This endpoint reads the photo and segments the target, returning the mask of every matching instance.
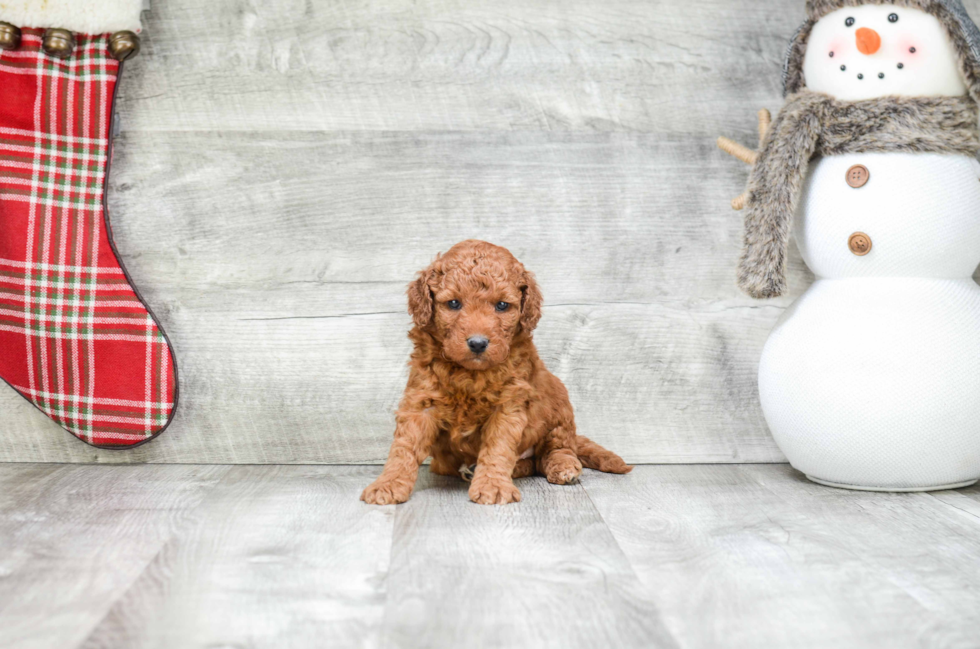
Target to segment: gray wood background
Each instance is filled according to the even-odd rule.
[[[727,204],[743,188],[748,168],[714,149],[714,138],[722,133],[752,144],[758,108],[779,109],[782,52],[803,16],[803,0],[272,0],[156,0],[146,19],[143,54],[127,67],[118,105],[121,120],[109,200],[118,246],[137,284],[163,321],[179,353],[183,404],[175,424],[159,440],[131,452],[103,452],[87,447],[48,421],[8,388],[0,389],[0,461],[268,463],[373,463],[385,458],[409,352],[404,287],[436,253],[465,238],[481,238],[509,247],[540,278],[547,306],[536,340],[546,362],[569,386],[581,430],[637,463],[767,462],[784,460],[768,433],[755,395],[757,360],[768,331],[787,304],[813,280],[795,253],[791,264],[791,296],[763,304],[739,295],[732,280],[741,237],[740,217]],[[966,5],[977,16],[980,0]]]

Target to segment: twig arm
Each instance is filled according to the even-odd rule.
[[[746,192],[732,200],[731,206],[734,211],[740,211],[744,209],[748,198],[748,192]]]
[[[771,125],[772,120],[770,111],[766,109],[761,109],[758,113],[758,119],[759,121],[758,126],[760,149],[761,149],[765,139],[765,137]]]
[[[723,151],[749,165],[754,165],[758,158],[758,153],[726,137],[719,137],[717,141],[717,146]]]
[[[747,164],[754,166],[758,160],[760,154],[726,137],[718,137],[717,146],[723,151]],[[758,122],[759,146],[761,150],[767,134],[771,126],[772,120],[770,110],[762,109],[757,112]],[[732,200],[731,206],[734,210],[739,211],[745,208],[748,198],[748,191]]]

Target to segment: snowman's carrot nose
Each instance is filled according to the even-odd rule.
[[[873,55],[881,48],[881,37],[875,30],[863,27],[857,30],[856,35],[857,48],[862,53],[866,55]]]

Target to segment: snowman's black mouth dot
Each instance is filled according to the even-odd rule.
[[[832,58],[836,55],[835,54],[832,50],[829,54],[830,58]]]
[[[902,63],[898,63],[897,68],[901,70],[902,69],[904,68],[904,64]]]
[[[842,70],[840,71],[846,71],[846,65],[841,65],[840,69]]]
[[[916,53],[916,51],[917,51],[915,47],[911,47],[909,50],[910,53]]]
[[[883,73],[879,73],[878,77],[879,79],[883,79],[885,78],[885,74]]]
[[[863,80],[864,76],[863,74],[858,74],[857,77],[859,80]]]

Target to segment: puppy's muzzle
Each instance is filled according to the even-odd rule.
[[[475,354],[481,354],[486,350],[489,345],[489,341],[486,337],[480,336],[471,336],[467,341],[468,348]]]

